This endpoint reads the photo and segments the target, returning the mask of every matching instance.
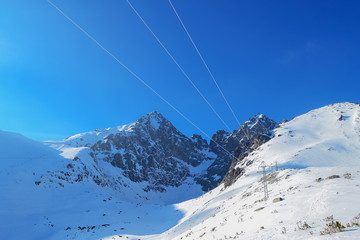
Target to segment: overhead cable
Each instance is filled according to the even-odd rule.
[[[241,125],[233,110],[230,105],[221,89],[212,73],[209,68],[202,55],[198,49],[196,45],[188,31],[179,15],[171,1],[172,0],[169,0],[169,2],[172,8],[181,24],[186,33],[195,49],[202,61],[209,74],[214,82],[217,88],[227,105],[237,122],[239,126]]]
[[[132,75],[149,89],[163,101],[174,110],[188,122],[208,138],[216,144],[227,153],[231,156],[232,156],[232,154],[218,143],[216,141],[212,140],[210,136],[206,133],[194,123],[179,110],[171,104],[156,91],[149,85],[140,77],[137,75],[117,58],[108,50],[102,45],[93,37],[81,27],[73,20],[65,14],[65,13],[49,0],[47,1],[66,18],[75,26],[81,31],[97,45],[103,50],[107,53],[118,63],[124,68]]]
[[[198,93],[208,105],[212,110],[215,114],[221,121],[230,132],[232,131],[228,125],[225,122],[214,108],[203,94],[198,88],[195,84],[190,78],[173,56],[160,40],[157,36],[152,30],[146,22],[138,12],[135,8],[130,2],[131,1],[127,0],[126,1],[138,17],[141,20],[148,30],[149,30],[156,40],[165,51],[167,54],[172,60],[191,84],[196,90]]]

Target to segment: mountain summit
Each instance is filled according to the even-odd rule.
[[[204,191],[212,189],[219,184],[227,172],[232,161],[232,154],[239,145],[240,141],[247,145],[251,145],[256,134],[270,134],[276,123],[263,115],[255,116],[247,121],[252,123],[252,127],[248,127],[248,122],[242,125],[245,131],[238,130],[230,134],[218,131],[209,143],[199,135],[186,136],[179,131],[159,112],[154,111],[145,115],[135,122],[121,126],[103,129],[97,129],[93,131],[72,136],[64,140],[48,142],[51,146],[61,150],[68,156],[75,152],[72,158],[87,158],[86,162],[93,162],[99,171],[108,171],[112,168],[116,169],[116,175],[106,175],[106,180],[102,177],[96,178],[103,184],[123,189],[129,187],[129,192],[141,186],[142,192],[135,191],[137,195],[144,198],[149,198],[149,193],[153,191],[167,194],[169,188],[177,188],[181,186],[193,189],[184,194],[179,191],[179,195],[186,197],[199,195]],[[190,186],[199,186],[196,189]]]
[[[147,114],[140,118],[136,123],[139,123],[140,125],[144,124],[154,129],[158,129],[160,126],[161,125],[171,125],[171,124],[167,119],[163,117],[163,115],[156,111],[154,111],[152,112]]]

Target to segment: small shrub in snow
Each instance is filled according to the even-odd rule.
[[[326,221],[333,221],[333,215],[327,217],[323,220]]]
[[[342,232],[345,227],[346,226],[344,226],[338,221],[331,221],[330,223],[326,224],[327,227],[322,231],[320,231],[320,235],[329,235],[333,233]]]
[[[353,218],[350,223],[347,223],[352,227],[360,227],[359,221],[360,217],[360,213],[359,215]]]
[[[352,221],[351,223],[351,227],[360,227],[360,225],[358,221]]]
[[[305,230],[309,228],[311,228],[311,227],[305,220],[304,222],[300,221],[296,223],[298,224],[297,225],[300,231],[301,230]]]

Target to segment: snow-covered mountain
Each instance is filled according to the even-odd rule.
[[[72,136],[64,140],[48,142],[49,146],[62,151],[64,156],[89,162],[102,176],[96,178],[99,184],[110,186],[115,189],[126,192],[130,199],[139,198],[153,200],[161,196],[157,201],[174,203],[199,196],[205,191],[216,187],[222,180],[230,166],[232,154],[240,141],[249,146],[257,134],[270,134],[276,123],[263,115],[257,115],[242,125],[239,131],[235,131],[231,134],[223,132],[220,138],[218,133],[214,135],[210,145],[199,134],[188,137],[179,132],[172,124],[159,113],[155,111],[144,116],[134,123],[117,127],[102,129],[97,129],[93,131]],[[220,149],[214,142],[220,143]]]
[[[227,187],[223,184],[201,197],[175,205],[180,210],[184,213],[184,217],[173,228],[159,235],[144,236],[140,239],[321,239],[359,239],[360,207],[360,105],[353,103],[340,103],[327,106],[309,112],[281,125],[275,129],[274,138],[264,144],[244,158],[234,166],[234,170],[239,169],[243,174]],[[260,167],[262,163],[268,166],[266,180],[269,195],[268,200],[264,200],[264,179]],[[123,238],[113,236],[115,240]]]
[[[281,124],[274,130],[275,122],[260,114],[251,118],[237,131],[230,133],[219,131],[212,138],[234,156],[229,158],[212,143],[208,143],[199,136],[186,137],[159,113],[155,112],[146,115],[134,123],[118,127],[97,130],[76,135],[63,140],[43,143],[30,140],[18,134],[0,131],[0,161],[0,235],[2,239],[229,239],[358,239],[360,212],[359,202],[360,194],[360,105],[353,103],[340,103],[317,109]],[[266,180],[269,198],[264,202],[264,183],[259,166],[263,162],[268,166]],[[336,220],[344,226],[342,232],[324,236],[319,233],[336,229]],[[202,196],[202,189],[215,183],[220,185]],[[242,143],[236,146],[234,138]],[[231,168],[225,172],[226,164]]]
[[[63,152],[54,149],[39,142],[28,139],[18,134],[0,131],[0,154],[1,158],[0,177],[0,233],[1,239],[21,240],[30,239],[98,239],[116,233],[132,233],[149,234],[164,231],[177,222],[181,216],[181,212],[173,210],[172,205],[159,205],[133,199],[129,201],[125,191],[120,191],[112,186],[110,181],[101,169],[87,157],[88,153],[76,148]],[[73,159],[72,155],[78,156]]]
[[[216,157],[214,153],[210,152],[207,142],[198,135],[187,137],[181,133],[166,119],[159,113],[155,111],[144,116],[134,123],[106,129],[97,129],[93,131],[72,136],[64,140],[56,141],[48,141],[48,145],[61,151],[63,155],[73,159],[90,163],[102,177],[96,178],[100,185],[107,186],[122,192],[130,199],[146,200],[161,203],[175,202],[181,199],[188,199],[202,194],[201,185],[194,180],[194,176],[199,176],[213,162]]]
[[[0,235],[6,239],[95,239],[110,235],[115,232],[124,233],[148,234],[164,231],[174,225],[182,216],[181,212],[174,209],[171,203],[176,203],[200,196],[203,192],[204,187],[201,183],[201,179],[213,179],[212,184],[218,184],[224,175],[218,173],[208,174],[209,167],[220,158],[221,152],[214,153],[207,142],[198,135],[187,137],[180,132],[158,112],[151,112],[134,123],[113,128],[99,129],[89,132],[75,135],[63,140],[42,143],[28,139],[18,134],[0,131],[1,155],[0,182],[1,195],[0,202]]]

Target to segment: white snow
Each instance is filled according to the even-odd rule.
[[[177,204],[176,208],[183,212],[184,216],[177,225],[162,234],[143,236],[127,236],[131,239],[272,239],[359,239],[359,227],[355,226],[345,228],[343,232],[322,236],[320,234],[329,222],[325,219],[330,216],[344,225],[351,222],[356,216],[360,217],[360,106],[352,103],[342,103],[324,107],[310,112],[294,119],[275,130],[275,138],[266,143],[243,161],[254,161],[246,170],[245,175],[239,178],[237,182],[224,190],[223,185],[196,199]],[[262,175],[259,171],[259,166],[262,161],[269,165],[274,165],[277,160],[281,170],[268,173],[269,200],[263,201],[264,197]],[[283,201],[273,203],[273,198],[282,197]],[[326,178],[337,174],[340,178],[326,180]],[[300,230],[306,221],[310,228]],[[117,236],[112,236],[107,239],[123,239]],[[341,115],[345,116],[344,121],[338,121]],[[318,177],[324,179],[317,182]]]
[[[59,151],[50,148],[39,142],[30,140],[20,135],[6,132],[0,132],[0,137],[2,146],[0,150],[1,156],[0,182],[0,233],[1,239],[99,239],[114,233],[143,234],[155,234],[166,230],[177,223],[182,216],[181,212],[176,209],[171,204],[161,205],[149,203],[145,200],[140,198],[136,200],[133,193],[126,197],[126,187],[121,191],[117,191],[111,188],[98,186],[92,181],[86,180],[71,184],[60,179],[48,177],[40,178],[59,171],[66,171],[68,163],[79,164],[72,160],[74,154],[81,155],[82,161],[86,161],[87,149],[82,149],[79,153],[77,148],[65,148],[61,156]],[[96,172],[91,162],[84,162],[89,171]],[[193,187],[189,186],[187,192],[193,191]],[[173,189],[174,198],[178,189]],[[42,182],[38,185],[34,184],[38,181]],[[117,169],[108,167],[103,169]],[[79,228],[86,227],[84,231]]]
[[[344,232],[323,236],[319,234],[327,225],[326,217],[331,217],[345,225],[360,213],[360,106],[352,103],[341,103],[314,110],[280,126],[274,133],[274,138],[249,155],[243,162],[253,162],[245,171],[244,175],[228,188],[224,189],[223,185],[197,198],[174,204],[177,200],[187,199],[202,190],[192,182],[188,182],[180,188],[167,188],[167,201],[160,202],[165,195],[150,193],[150,200],[146,200],[146,196],[135,195],[147,183],[133,184],[125,178],[121,179],[122,189],[116,189],[97,185],[90,178],[80,182],[70,183],[50,175],[64,171],[72,172],[68,164],[75,164],[74,171],[81,171],[84,165],[92,174],[115,181],[109,176],[120,173],[107,162],[98,163],[102,170],[89,160],[87,147],[81,149],[67,145],[67,141],[92,141],[93,135],[107,131],[120,131],[121,128],[102,130],[84,134],[59,142],[48,142],[47,145],[56,145],[58,150],[16,134],[0,131],[0,162],[0,233],[1,239],[177,239],[359,239],[359,226],[347,227]],[[259,171],[259,164],[263,161],[269,165],[274,165],[276,161],[281,170],[268,173],[269,200],[264,201],[262,175]],[[191,171],[195,173],[200,172],[208,163],[204,163]],[[305,222],[311,227],[302,231],[299,227]],[[83,162],[73,161],[74,156],[80,156]],[[273,203],[272,199],[282,197],[283,201]],[[336,174],[341,178],[325,179]]]

